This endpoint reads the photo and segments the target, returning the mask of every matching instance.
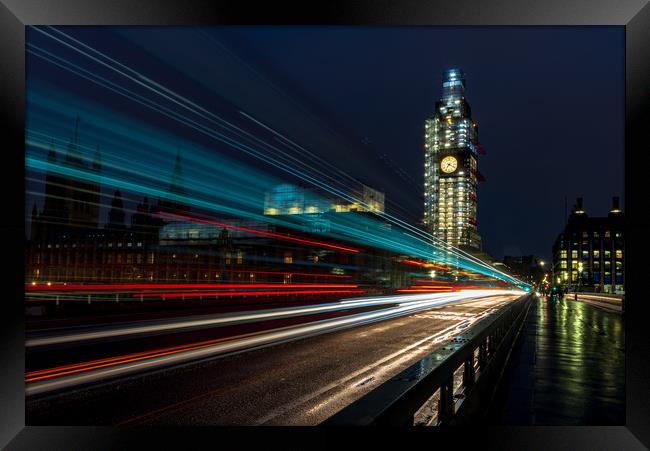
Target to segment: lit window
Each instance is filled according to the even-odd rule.
[[[593,253],[594,260],[595,259],[599,258],[600,254],[600,251],[599,250],[594,250]]]
[[[567,250],[561,250],[560,255],[561,258],[567,258]]]
[[[621,249],[617,249],[615,252],[617,260],[618,259],[622,259],[623,257],[623,251]]]
[[[572,249],[571,258],[573,259],[577,259],[578,257],[578,251],[574,249],[573,251]]]

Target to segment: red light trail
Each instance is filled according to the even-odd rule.
[[[306,294],[334,294],[357,293],[363,293],[364,290],[357,289],[359,290],[295,290],[273,291],[230,291],[208,292],[198,291],[186,292],[158,293],[133,294],[134,297],[142,296],[143,297],[157,297],[163,294],[166,298],[170,298],[212,296],[218,297],[231,296],[264,295],[283,295]]]
[[[358,253],[361,252],[357,249],[311,240],[293,237],[286,235],[260,231],[243,227],[240,227],[214,221],[191,217],[168,213],[159,212],[158,215],[161,216],[173,217],[196,222],[206,223],[254,234],[271,237],[282,240],[314,245],[353,253]]]
[[[138,284],[68,284],[64,285],[26,284],[26,291],[90,291],[123,290],[127,291],[134,290],[152,290],[159,289],[168,290],[181,289],[222,289],[245,288],[355,288],[359,285],[353,284],[320,284],[316,283],[294,284],[272,283],[261,284],[247,283],[187,284],[151,284],[142,283]]]
[[[224,272],[244,273],[263,274],[286,275],[306,276],[315,277],[345,278],[352,278],[352,275],[342,275],[323,273],[311,273],[291,272],[269,271],[261,271],[241,269],[239,270],[224,270]]]
[[[413,260],[406,259],[401,261],[403,263],[429,268],[433,268],[441,270],[445,270],[448,269],[447,267],[433,264],[430,263],[426,263]]]

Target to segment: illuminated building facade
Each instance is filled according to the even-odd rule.
[[[269,216],[286,215],[321,214],[329,212],[343,213],[348,212],[370,212],[379,214],[384,213],[385,203],[385,197],[384,193],[362,184],[355,195],[357,202],[352,202],[341,199],[334,199],[315,194],[312,190],[289,184],[282,184],[265,193],[264,214]]]
[[[34,203],[31,216],[31,239],[27,241],[25,279],[33,286],[41,284],[96,283],[236,282],[305,283],[338,281],[403,285],[402,279],[409,277],[406,272],[393,270],[393,259],[384,251],[357,253],[345,252],[319,245],[318,229],[328,229],[329,215],[383,213],[384,194],[362,184],[354,194],[355,202],[320,197],[308,190],[291,185],[280,185],[266,195],[265,213],[273,215],[308,214],[313,220],[313,227],[300,235],[314,242],[276,240],[272,235],[295,235],[295,231],[267,223],[223,217],[219,225],[196,222],[163,214],[168,213],[187,216],[192,209],[177,199],[186,195],[180,151],[176,157],[167,194],[155,203],[145,196],[132,213],[130,226],[126,224],[126,211],[121,190],[115,190],[108,204],[107,221],[102,227],[99,223],[100,185],[80,182],[46,169],[43,212]],[[101,164],[98,152],[91,166],[85,163],[78,144],[78,121],[67,151],[63,156],[52,147],[48,156],[48,164],[78,167],[88,171],[100,172]]]
[[[553,247],[553,283],[562,286],[564,290],[609,293],[624,293],[625,289],[624,277],[625,273],[625,246],[624,215],[619,205],[619,198],[614,196],[611,210],[607,217],[589,217],[583,207],[582,198],[578,198],[564,231],[558,235]]]
[[[478,157],[481,147],[478,141],[478,126],[471,116],[471,109],[465,98],[465,80],[463,71],[459,69],[448,69],[443,75],[442,98],[435,105],[435,115],[425,121],[424,216],[423,222],[426,229],[435,236],[456,247],[464,246],[475,249],[481,249],[481,240],[477,228],[477,182],[483,179],[477,168]]]

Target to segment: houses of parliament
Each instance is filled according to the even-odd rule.
[[[80,118],[77,118],[67,149],[63,152],[51,145],[47,157],[48,169],[45,175],[44,202],[40,213],[35,202],[31,214],[31,234],[26,251],[26,283],[80,283],[185,280],[203,280],[223,276],[214,270],[233,259],[230,252],[237,258],[227,229],[217,230],[213,239],[204,242],[228,258],[218,259],[203,246],[202,259],[194,249],[177,249],[174,245],[161,246],[160,233],[167,224],[155,213],[168,212],[185,214],[190,212],[190,207],[168,199],[162,199],[154,203],[145,196],[131,215],[130,225],[126,225],[126,213],[122,194],[118,189],[113,192],[108,211],[108,222],[100,225],[100,215],[102,207],[102,193],[100,184],[60,175],[60,171],[49,170],[55,166],[77,169],[90,174],[100,175],[102,170],[101,152],[98,147],[91,162],[87,161],[82,154],[79,139]],[[178,195],[184,195],[181,158],[178,152],[168,192]]]
[[[109,205],[104,203],[101,184],[60,175],[65,172],[53,168],[74,168],[90,174],[102,176],[102,159],[100,149],[96,149],[92,161],[86,161],[79,145],[80,120],[77,119],[65,153],[51,145],[47,157],[43,206],[40,212],[34,202],[31,214],[31,237],[27,240],[25,282],[29,284],[101,283],[232,282],[250,283],[255,282],[290,283],[329,281],[333,276],[324,273],[340,266],[360,265],[351,256],[308,245],[297,245],[290,248],[269,238],[269,232],[279,232],[278,227],[265,222],[232,218],[221,220],[225,227],[194,221],[163,218],[159,213],[191,214],[191,207],[171,199],[186,196],[180,150],[176,156],[166,197],[156,201],[143,197],[131,214],[130,224],[126,224],[127,213],[123,195],[118,189],[111,192]],[[108,209],[107,221],[100,223],[102,209]],[[313,275],[315,264],[323,269]],[[244,229],[262,233],[245,233]],[[99,176],[88,179],[101,180]]]

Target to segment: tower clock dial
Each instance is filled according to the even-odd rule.
[[[440,164],[441,170],[445,173],[450,173],[454,172],[457,168],[458,166],[458,162],[456,158],[452,156],[447,156],[442,159]]]

